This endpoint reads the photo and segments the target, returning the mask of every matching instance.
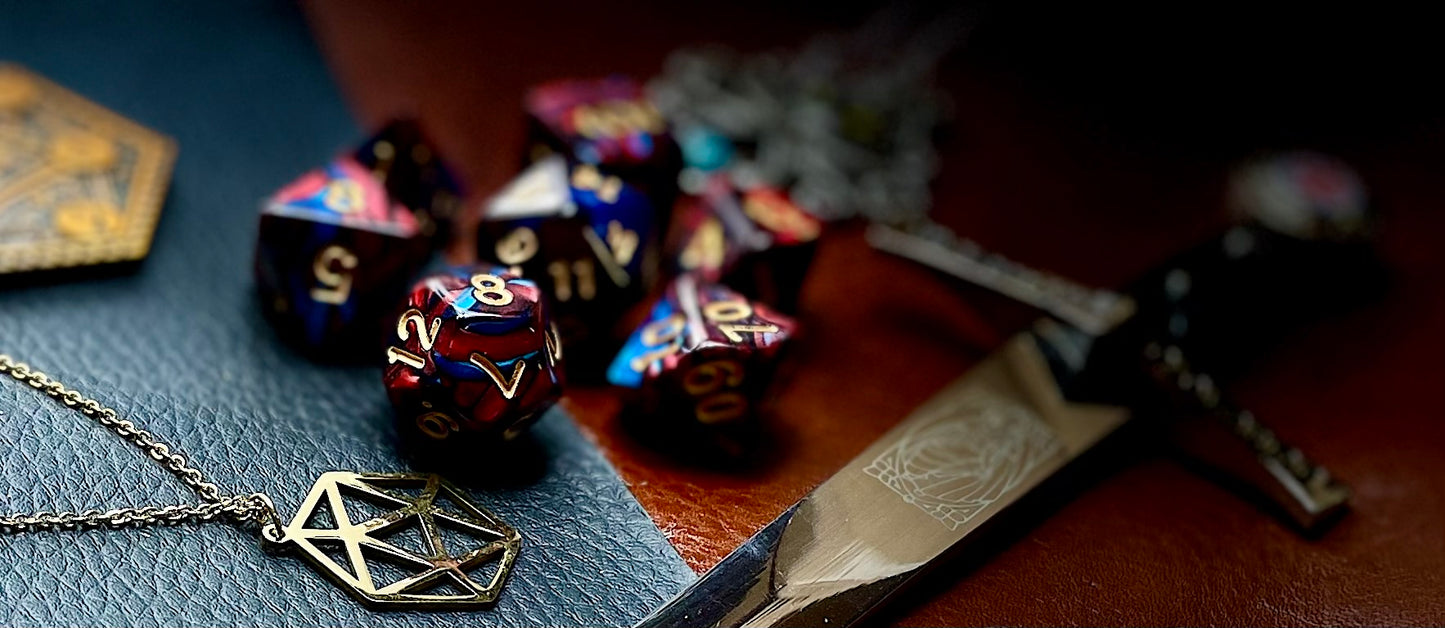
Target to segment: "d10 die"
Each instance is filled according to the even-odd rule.
[[[532,166],[488,202],[478,233],[478,257],[536,281],[552,301],[563,340],[575,360],[601,356],[598,372],[617,346],[611,342],[613,328],[624,311],[646,294],[651,273],[646,264],[653,234],[651,205],[640,192],[613,175],[605,175],[589,164],[570,165],[555,155]]]
[[[506,439],[517,435],[559,398],[563,387],[562,355],[555,328],[550,324],[548,309],[536,284],[496,267],[456,268],[424,278],[416,284],[394,326],[388,348],[384,382],[396,413],[399,429],[404,435],[425,441]]]
[[[637,391],[635,412],[632,417],[642,434],[658,441],[683,441],[711,446],[715,453],[734,455],[742,452],[756,432],[758,412],[775,371],[780,351],[796,326],[792,320],[717,284],[703,282],[693,275],[684,275],[671,284],[646,321],[631,337],[608,369],[609,383]]]
[[[415,274],[425,265],[431,250],[412,212],[391,201],[379,182],[364,167],[345,156],[323,168],[306,174],[280,191],[263,207],[255,263],[257,282],[265,311],[283,336],[314,357],[339,358],[373,355],[380,345],[383,323]]]
[[[638,83],[623,76],[589,80],[559,80],[536,86],[527,93],[525,105],[529,120],[529,159],[535,161],[553,153],[559,153],[571,160],[596,166],[603,172],[616,175],[645,192],[658,212],[670,208],[676,195],[677,176],[681,166],[681,152],[671,136],[667,123]]]
[[[821,222],[791,201],[784,192],[766,186],[739,191],[724,174],[708,178],[697,196],[686,197],[679,202],[667,242],[668,258],[674,273],[695,272],[708,281],[725,283],[751,299],[762,301],[786,312],[794,312],[822,227]]]
[[[392,198],[416,212],[422,232],[435,235],[440,243],[448,236],[460,204],[460,192],[455,180],[415,121],[403,119],[391,122],[355,150],[354,158],[368,169],[381,181]]]

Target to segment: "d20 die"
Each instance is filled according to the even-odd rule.
[[[478,257],[536,281],[551,300],[563,339],[575,363],[599,357],[598,372],[615,350],[612,329],[626,309],[646,294],[651,276],[647,264],[654,232],[651,206],[640,192],[613,175],[605,175],[589,164],[569,164],[557,155],[533,165],[488,202],[478,233]]]
[[[783,347],[796,328],[792,320],[717,284],[704,282],[694,275],[684,275],[671,284],[644,324],[631,336],[608,369],[609,383],[636,391],[631,419],[645,438],[661,443],[682,443],[709,447],[714,454],[735,455],[744,452],[757,432],[759,409],[763,403]]]
[[[430,248],[413,213],[391,200],[381,185],[364,167],[345,156],[283,188],[265,204],[261,216],[255,264],[257,283],[265,312],[285,338],[313,357],[346,358],[375,354],[388,313],[429,258]]]
[[[508,439],[519,434],[559,398],[563,385],[562,354],[555,327],[551,326],[548,308],[536,283],[498,268],[479,266],[453,269],[427,276],[415,285],[395,324],[388,348],[384,383],[395,410],[400,432],[407,437],[424,441]]]
[[[708,178],[698,195],[684,198],[678,204],[667,241],[669,266],[673,273],[695,272],[708,281],[724,283],[751,299],[761,301],[785,312],[794,312],[823,226],[820,221],[791,201],[783,191],[767,187],[738,190],[724,174]]]
[[[529,160],[534,161],[557,152],[571,160],[596,166],[603,172],[616,175],[645,192],[658,212],[669,209],[676,195],[677,177],[682,165],[681,152],[669,131],[668,124],[637,82],[627,78],[616,76],[590,80],[559,80],[533,87],[527,95],[525,105],[529,121]]]
[[[460,204],[461,193],[455,180],[415,120],[399,119],[389,123],[355,150],[353,155],[357,162],[369,169],[384,185],[391,197],[416,213],[422,232],[436,236],[437,242],[444,242],[449,235]]]

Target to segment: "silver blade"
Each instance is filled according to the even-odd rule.
[[[639,626],[847,626],[859,620],[949,550],[1125,422],[1130,414],[1122,407],[1073,403],[1064,399],[1034,336],[1026,333],[1014,337],[1005,347],[939,393],[834,475]]]
[[[1182,453],[1230,477],[1229,488],[1240,488],[1308,534],[1329,525],[1346,509],[1352,491],[1322,467],[1314,464],[1302,451],[1279,441],[1271,430],[1258,422],[1248,411],[1233,407],[1205,373],[1191,371],[1180,354],[1164,361],[1162,347],[1155,348],[1161,355],[1144,356],[1157,385],[1171,400],[1171,440]],[[866,234],[871,247],[905,258],[1040,309],[1069,325],[1060,325],[1045,318],[1034,329],[1046,341],[1060,376],[1075,374],[1086,367],[1088,348],[1076,342],[1080,331],[1097,338],[1122,326],[1138,308],[1129,296],[1081,285],[1068,279],[1029,268],[992,253],[938,225],[924,224],[908,231],[875,223]],[[1195,389],[1196,382],[1210,382],[1208,389]]]

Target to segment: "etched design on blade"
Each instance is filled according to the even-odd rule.
[[[1011,400],[985,393],[973,392],[934,412],[937,418],[917,424],[869,464],[864,470],[910,503],[954,530],[966,523],[1017,487],[1042,463],[1059,455],[1063,449],[1052,432],[1033,411]]]

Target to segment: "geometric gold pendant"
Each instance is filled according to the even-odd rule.
[[[488,511],[470,502],[462,491],[435,474],[326,472],[317,480],[293,520],[283,528],[269,526],[262,535],[276,549],[293,549],[316,570],[364,604],[378,610],[472,609],[490,605],[497,600],[520,550],[521,535]]]

